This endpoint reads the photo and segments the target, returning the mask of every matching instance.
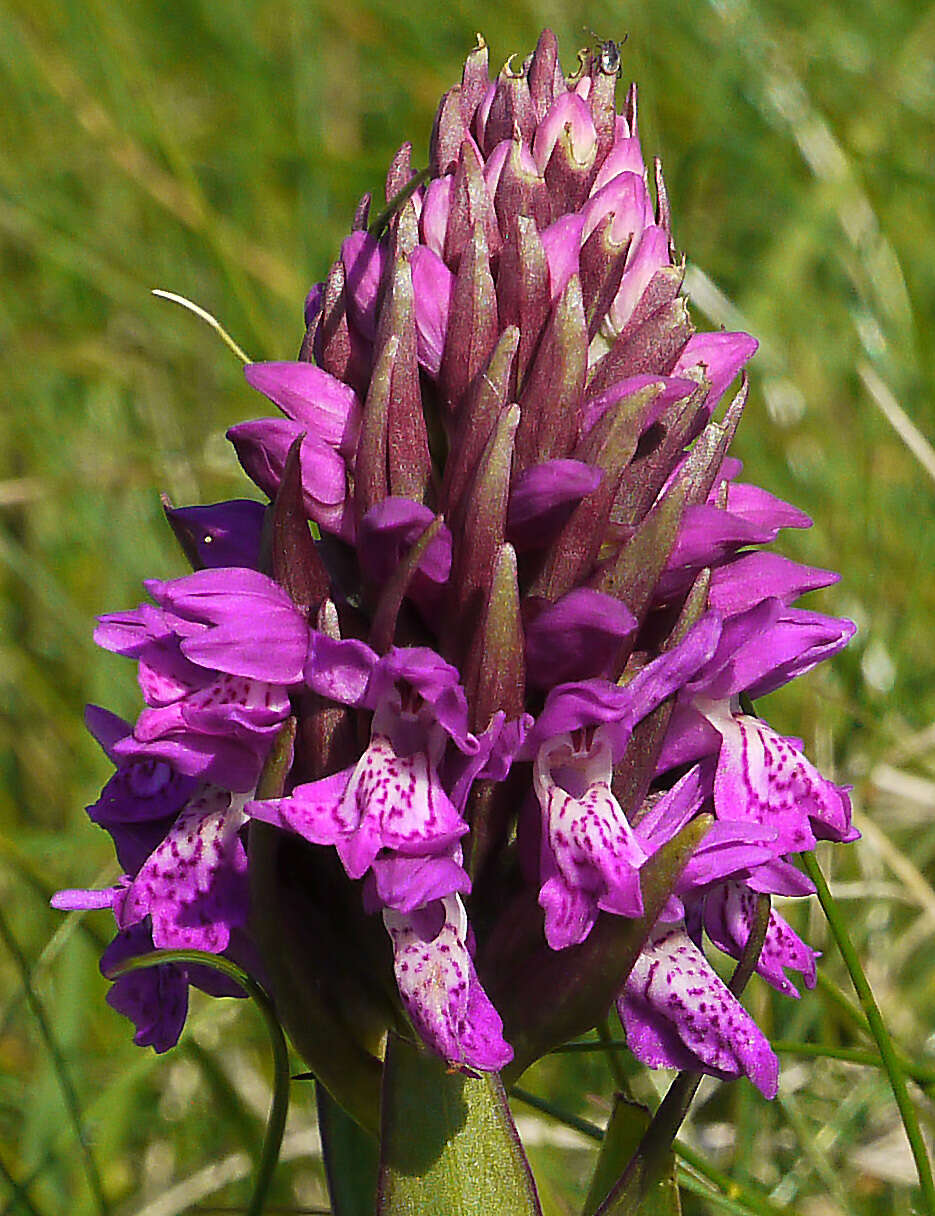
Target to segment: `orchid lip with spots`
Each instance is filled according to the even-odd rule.
[[[552,975],[586,1030],[616,1005],[633,1054],[646,1065],[749,1079],[769,1097],[777,1090],[777,1061],[763,1033],[709,965],[705,943],[741,958],[765,894],[805,897],[811,888],[792,858],[821,840],[854,840],[847,792],[816,769],[799,744],[740,708],[834,656],[854,634],[852,624],[794,604],[837,577],[760,548],[808,517],[741,478],[730,448],[748,396],[744,369],[758,345],[747,333],[695,332],[660,163],[642,159],[634,85],[615,109],[620,56],[597,44],[568,78],[549,30],[519,70],[509,64],[491,80],[482,40],[437,110],[427,173],[417,175],[405,143],[388,167],[384,202],[364,198],[327,277],[309,293],[299,359],[246,365],[263,416],[230,428],[229,439],[260,498],[165,509],[194,572],[145,585],[152,602],[100,618],[98,644],[135,660],[145,707],[134,725],[94,708],[88,722],[116,770],[89,815],[111,833],[125,876],[110,891],[61,891],[58,908],[113,908],[118,934],[101,965],[153,947],[191,946],[240,960],[268,985],[287,1027],[312,1017],[281,953],[297,951],[353,1049],[378,1064],[387,1032],[406,1034],[458,1070],[492,1072],[553,1047],[548,1010],[522,1004],[503,968]],[[198,968],[169,965],[116,981],[110,1003],[136,1023],[138,1042],[166,1051],[182,1031],[189,983],[213,988]],[[756,970],[790,997],[815,982],[815,952],[773,911]],[[634,966],[609,991],[586,947],[596,936],[633,933],[651,905]],[[699,817],[708,815],[695,852],[647,903],[653,866]]]

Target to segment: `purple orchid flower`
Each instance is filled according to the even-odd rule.
[[[376,1031],[409,1024],[416,1037],[455,1068],[496,1070],[512,1059],[511,1032],[548,1049],[548,1009],[529,1010],[488,962],[488,946],[528,928],[515,907],[536,917],[520,966],[583,967],[598,927],[644,916],[646,864],[703,813],[715,818],[672,886],[618,1003],[633,1053],[644,1063],[749,1078],[771,1096],[777,1063],[762,1034],[704,960],[703,937],[736,956],[746,948],[759,893],[806,896],[811,885],[789,857],[821,840],[853,840],[847,790],[822,776],[793,741],[740,707],[832,658],[853,635],[852,623],[795,606],[798,597],[837,576],[760,550],[786,528],[810,525],[802,511],[739,479],[741,465],[727,450],[743,414],[748,384],[728,397],[758,346],[749,334],[694,332],[661,169],[643,163],[634,86],[616,113],[614,62],[595,49],[571,80],[562,75],[555,38],[546,30],[530,59],[490,80],[483,43],[439,106],[424,179],[404,144],[388,170],[378,224],[365,198],[328,274],[306,299],[306,332],[297,361],[249,363],[245,379],[280,411],[228,431],[244,470],[269,500],[166,509],[195,574],[146,584],[154,603],[100,618],[98,643],[136,660],[144,708],[133,727],[96,709],[91,723],[118,769],[88,813],[111,833],[126,876],[108,892],[62,891],[57,907],[112,908],[120,931],[110,954],[171,944],[250,954],[246,884],[255,885],[254,928],[291,882],[329,925],[360,907],[360,955],[341,964],[366,989],[362,966],[396,979],[395,1004]],[[164,1050],[178,1035],[194,970],[163,968],[117,982],[111,1001],[136,1021],[138,1040]],[[775,912],[757,970],[780,992],[796,994],[786,969],[813,983],[815,954]],[[341,1008],[354,1049],[372,1050],[375,1026],[356,997]],[[273,994],[287,1022],[305,1027],[312,1015],[298,986]],[[273,840],[284,866],[250,868],[256,840]],[[592,1022],[605,1016],[609,993],[595,978]],[[314,975],[315,991],[340,990],[342,976]],[[306,962],[265,968],[271,985]],[[264,790],[275,777],[281,797],[254,796],[265,766]],[[574,969],[575,994],[588,997],[589,975]],[[297,446],[298,488],[283,474]],[[285,725],[293,747],[272,749]],[[283,832],[251,831],[251,819]]]
[[[664,927],[654,930],[618,1000],[617,1007],[630,1049],[639,1060],[653,1068],[665,1067],[700,1071],[726,1080],[746,1075],[767,1098],[775,1097],[778,1081],[778,1060],[756,1023],[722,982],[683,927]]]

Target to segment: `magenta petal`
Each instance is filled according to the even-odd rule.
[[[424,244],[441,259],[443,256],[449,215],[451,208],[451,200],[453,179],[450,173],[431,180],[425,191],[420,218],[420,230]]]
[[[507,523],[507,538],[519,551],[547,545],[564,523],[578,502],[596,489],[602,478],[601,470],[584,462],[572,459],[555,459],[528,467],[515,478],[510,495]]]
[[[622,643],[637,627],[637,620],[621,600],[589,588],[577,588],[544,609],[526,629],[527,678],[534,686],[547,688],[570,680],[607,675]]]
[[[583,210],[585,221],[581,237],[582,245],[607,214],[613,213],[614,217],[610,232],[610,240],[618,246],[638,237],[645,228],[654,223],[653,207],[642,173],[627,172],[618,174],[602,188],[592,194]]]
[[[317,631],[313,636],[304,672],[304,678],[309,687],[324,697],[349,705],[361,705],[378,658],[375,652],[363,642],[356,639],[333,639]]]
[[[112,887],[103,889],[65,889],[55,892],[49,900],[49,904],[53,909],[62,911],[81,910],[95,910],[107,908],[113,908],[116,896],[123,893],[124,887]]]
[[[341,259],[344,266],[349,313],[360,332],[371,342],[375,338],[377,309],[386,263],[386,246],[365,231],[354,231],[345,239],[341,248]]]
[[[133,735],[121,741],[116,750],[122,760],[164,760],[180,773],[216,784],[223,782],[227,788],[240,792],[249,791],[255,786],[266,755],[279,729],[279,722],[264,730],[254,730],[252,740],[241,738],[227,738],[222,735],[198,734],[182,728],[151,740],[137,740]]]
[[[410,687],[422,698],[435,721],[462,752],[473,756],[481,748],[478,739],[468,729],[468,705],[457,669],[428,647],[392,647],[375,667],[365,701],[368,707],[377,710],[383,705],[400,700],[400,685]],[[404,735],[407,729],[402,719],[397,719],[397,727]],[[422,738],[411,746],[422,747]],[[405,745],[401,750],[410,751],[410,745]]]
[[[671,264],[669,235],[663,227],[653,224],[645,229],[640,237],[631,245],[620,286],[609,310],[608,317],[614,332],[619,333],[631,318],[636,307],[657,271]],[[678,363],[671,374],[678,377],[683,369]]]
[[[823,776],[791,742],[776,733],[765,722],[747,715],[732,715],[726,705],[711,704],[699,707],[723,738],[715,781],[715,806],[719,819],[750,820],[779,832],[776,854],[792,853],[814,848],[816,834],[823,838],[843,840],[850,835],[850,805],[845,792]]]
[[[793,863],[782,858],[776,858],[757,867],[746,880],[746,885],[757,892],[800,898],[815,894],[815,887],[811,880]]]
[[[677,892],[682,895],[735,876],[745,876],[762,865],[771,862],[775,854],[777,833],[770,827],[748,822],[718,820],[711,827],[682,872],[677,885]]]
[[[353,389],[308,361],[290,362],[264,362],[245,365],[244,372],[247,382],[275,404],[304,431],[348,457],[352,457],[357,445],[360,428],[361,408],[359,399]]]
[[[561,297],[572,275],[578,273],[581,242],[581,235],[584,219],[582,213],[571,213],[561,217],[543,230],[540,234],[549,269],[551,297],[553,304]]]
[[[703,715],[694,709],[688,701],[681,699],[676,702],[657,765],[656,774],[665,773],[674,768],[692,764],[707,757],[716,756],[720,747],[720,736]]]
[[[296,834],[314,844],[332,845],[350,835],[359,825],[359,816],[353,806],[345,804],[344,796],[355,769],[349,768],[316,781],[297,786],[288,797],[264,800],[252,800],[245,803],[244,812],[247,816]]]
[[[651,385],[658,385],[658,390],[641,421],[641,426],[644,431],[655,421],[666,407],[677,401],[688,397],[696,387],[692,381],[675,377],[644,375],[631,376],[611,385],[600,393],[586,399],[582,406],[580,428],[582,436],[587,434],[610,407],[623,399]]]
[[[807,514],[755,485],[732,482],[728,487],[727,510],[758,527],[765,541],[775,539],[782,528],[811,528],[812,522]]]
[[[592,190],[592,194],[596,193],[620,174],[631,173],[644,176],[646,172],[638,135],[624,135],[618,131],[613,146],[601,165]],[[618,117],[618,125],[622,120]]]
[[[615,758],[622,750],[635,724],[662,702],[685,685],[712,656],[720,636],[721,622],[717,614],[707,613],[674,648],[662,653],[638,672],[627,685],[620,685],[599,679],[585,680],[558,686],[550,691],[543,710],[526,740],[522,754],[528,758],[546,739],[587,726],[605,724],[614,743]]]
[[[497,1071],[512,1059],[513,1052],[503,1038],[503,1023],[479,982],[467,946],[467,919],[460,899],[454,895],[407,915],[387,909],[383,919],[393,943],[397,983],[408,1013],[424,1042],[450,1064],[486,1071]]]
[[[724,985],[700,951],[681,928],[655,932],[641,954],[617,1003],[631,1052],[650,1067],[669,1067],[699,1071],[728,1080],[745,1074],[768,1099],[776,1095],[778,1080],[778,1061],[769,1044],[749,1014]]]
[[[776,598],[787,606],[800,596],[810,591],[837,583],[840,576],[834,572],[803,565],[773,552],[759,551],[740,556],[728,565],[719,568],[712,573],[709,601],[710,606],[727,618],[745,611],[768,598]]]
[[[450,855],[409,857],[396,855],[375,858],[372,868],[373,889],[378,906],[408,913],[452,894],[467,894],[471,888],[471,881],[460,862]],[[456,853],[460,859],[460,847]]]
[[[757,895],[742,883],[727,883],[708,894],[704,900],[703,921],[705,932],[719,949],[736,958],[741,957],[757,919]],[[798,991],[785,974],[784,967],[799,971],[807,988],[815,987],[817,953],[805,944],[778,913],[771,911],[765,942],[756,969],[758,974],[784,995],[798,997]]]
[[[719,331],[698,333],[691,337],[679,357],[673,370],[675,376],[701,364],[704,368],[706,376],[712,383],[707,398],[708,404],[713,407],[718,401],[744,365],[757,350],[758,342],[750,335],[740,332],[735,333]]]
[[[391,496],[372,507],[360,522],[357,540],[358,557],[365,573],[378,584],[384,583],[396,569],[403,556],[422,535],[435,517],[431,509],[409,499]],[[418,567],[418,572],[433,583],[444,584],[450,574],[452,539],[448,526],[443,526],[428,547]]]
[[[794,608],[785,611],[773,627],[764,647],[763,661],[758,663],[756,654],[749,654],[743,675],[743,687],[752,700],[764,696],[810,670],[844,648],[856,632],[856,624],[845,618],[835,618]]]
[[[532,146],[532,154],[540,173],[544,173],[552,156],[553,150],[560,136],[567,131],[570,142],[572,159],[579,165],[586,165],[594,153],[597,137],[590,108],[585,101],[574,92],[567,92],[556,98],[549,110],[536,129]]]
[[[181,643],[182,654],[200,666],[272,683],[289,684],[300,682],[309,642],[309,631],[304,614],[295,605],[286,591],[264,574],[244,568],[205,569],[171,582],[148,581],[147,588],[160,605],[207,625],[205,630]]]
[[[426,245],[417,245],[410,256],[417,337],[417,353],[419,363],[432,378],[438,377],[447,333],[451,299],[455,278],[437,253]]]
[[[711,661],[690,683],[690,690],[718,701],[744,691],[753,699],[763,696],[809,670],[844,647],[856,629],[852,622],[784,606],[778,599],[768,599],[726,620],[719,648]]]

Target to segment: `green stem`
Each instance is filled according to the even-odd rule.
[[[711,1185],[717,1187],[727,1195],[735,1196],[742,1203],[748,1212],[753,1212],[760,1216],[791,1216],[788,1208],[777,1205],[766,1196],[755,1192],[745,1185],[738,1182],[709,1163],[685,1142],[677,1140],[673,1146],[676,1156],[707,1180]],[[680,1177],[680,1186],[685,1184]]]
[[[814,852],[801,855],[804,869],[815,885],[820,903],[851,979],[862,1009],[879,1050],[913,1155],[926,1213],[930,1216],[935,1216],[935,1182],[916,1111],[909,1094],[905,1074],[843,919],[829,889]]]
[[[776,1040],[772,1042],[773,1049],[780,1054],[798,1055],[803,1057],[836,1059],[882,1069],[885,1065],[879,1053],[860,1048],[838,1047],[792,1041]],[[935,1086],[935,1068],[917,1064],[901,1059],[900,1064],[905,1075],[923,1087]]]
[[[245,1216],[262,1216],[278,1162],[288,1110],[290,1070],[287,1044],[270,998],[253,977],[229,960],[202,950],[159,950],[123,961],[108,973],[108,978],[115,979],[130,972],[168,963],[195,964],[207,966],[222,973],[239,985],[256,1003],[264,1019],[271,1043],[274,1070],[272,1098],[265,1136],[255,1179],[254,1188]]]
[[[796,1055],[811,1058],[830,1058],[876,1068],[884,1068],[880,1053],[863,1048],[841,1047],[787,1040],[773,1040],[770,1045],[777,1054]],[[573,1041],[554,1048],[549,1054],[614,1053],[630,1050],[625,1039],[609,1039],[605,1041]],[[924,1088],[935,1086],[935,1067],[916,1064],[907,1059],[901,1059],[901,1066],[908,1077]]]
[[[88,1183],[100,1216],[108,1216],[109,1208],[96,1162],[85,1133],[78,1097],[67,1068],[63,1054],[53,1032],[43,1004],[33,986],[28,962],[0,911],[0,934],[19,971],[23,990],[51,1058],[65,1104],[70,1116],[81,1151]]]
[[[710,1191],[704,1192],[704,1197],[713,1203],[721,1202],[719,1206],[730,1204],[731,1200],[725,1196],[732,1196],[736,1203],[734,1207],[727,1209],[737,1212],[752,1213],[756,1216],[790,1216],[788,1210],[775,1204],[765,1196],[734,1180],[707,1162],[694,1149],[678,1139],[673,1146],[675,1154],[693,1170],[709,1181],[712,1187],[720,1188],[724,1196],[716,1195]],[[533,1108],[551,1116],[558,1122],[597,1142],[603,1141],[604,1132],[601,1127],[587,1120],[564,1111],[545,1100],[518,1086],[513,1086],[510,1091],[510,1096]],[[684,1184],[687,1175],[680,1176],[680,1185]]]

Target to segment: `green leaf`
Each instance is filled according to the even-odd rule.
[[[581,1216],[593,1216],[606,1198],[636,1151],[651,1122],[650,1112],[643,1106],[628,1100],[618,1093]],[[634,1211],[643,1216],[680,1216],[681,1210],[678,1187],[675,1178],[676,1165],[674,1153],[670,1151],[663,1172],[640,1205]]]
[[[378,1145],[375,1137],[361,1128],[330,1095],[325,1087],[319,1083],[316,1087],[319,1130],[321,1137],[333,1216],[372,1216],[375,1204],[379,1160]]]
[[[503,1212],[515,1216],[542,1216],[532,1176],[514,1125],[500,1077],[492,1074],[467,1075],[448,1070],[442,1060],[391,1034],[387,1049],[383,1087],[381,1160],[377,1210],[378,1216],[492,1216]]]

